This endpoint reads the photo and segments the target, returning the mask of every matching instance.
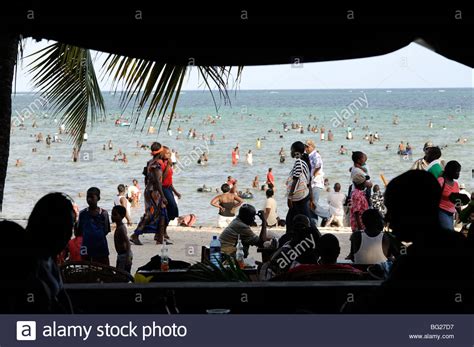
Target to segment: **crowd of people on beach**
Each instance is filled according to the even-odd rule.
[[[403,281],[425,279],[437,285],[441,278],[433,266],[424,264],[437,264],[438,269],[451,273],[445,277],[452,281],[473,280],[474,216],[474,194],[467,192],[464,185],[458,182],[462,165],[456,160],[443,161],[441,148],[428,141],[423,148],[424,156],[415,161],[411,169],[381,186],[374,184],[367,166],[368,155],[361,151],[351,151],[352,165],[347,172],[351,183],[346,189],[337,181],[327,195],[327,209],[321,202],[321,193],[329,188],[329,182],[325,176],[323,160],[314,141],[310,138],[304,142],[296,141],[290,146],[290,155],[294,162],[285,182],[288,211],[285,218],[280,218],[275,193],[277,189],[273,169],[268,167],[264,183],[256,175],[251,187],[265,191],[266,200],[261,210],[245,201],[253,198],[251,191],[238,191],[238,180],[230,175],[220,188],[221,192],[209,202],[217,211],[217,226],[222,229],[219,237],[222,252],[235,257],[239,239],[247,257],[251,246],[272,249],[272,255],[260,268],[260,280],[294,279],[303,274],[332,270],[345,271],[357,277],[361,272],[354,264],[371,265],[385,282],[377,303],[387,306],[399,304],[399,299],[391,303],[386,300],[389,292]],[[1,221],[2,229],[10,240],[2,245],[15,244],[16,248],[3,247],[1,254],[6,259],[15,259],[24,271],[26,286],[35,286],[43,299],[38,301],[36,310],[52,312],[70,312],[71,305],[62,285],[59,266],[65,262],[78,260],[110,265],[107,235],[112,232],[111,221],[115,224],[113,241],[117,257],[115,268],[131,273],[133,261],[132,245],[141,246],[140,235],[152,232],[157,245],[173,244],[167,231],[169,222],[180,217],[176,199],[182,199],[174,185],[173,173],[179,153],[155,141],[150,146],[137,143],[137,147],[150,151],[152,157],[143,169],[144,189],[135,179],[130,187],[119,184],[110,217],[108,211],[100,206],[101,192],[98,187],[90,187],[86,193],[87,208],[80,211],[70,197],[62,193],[51,193],[41,198],[34,207],[25,229],[11,221]],[[347,263],[338,263],[340,248],[338,237],[330,233],[321,234],[319,227],[347,227],[351,228],[350,251],[345,257]],[[132,226],[131,207],[138,207],[143,196],[144,214],[130,236],[127,228]],[[320,133],[320,141],[333,141],[333,135],[322,127],[308,125],[307,132]],[[238,143],[231,152],[231,165],[239,165],[240,151]],[[409,143],[400,142],[398,155],[413,155]],[[416,300],[423,300],[422,291],[413,295],[405,304],[415,304]],[[6,277],[15,279],[21,275],[4,266]],[[11,292],[12,306],[27,308]],[[371,143],[381,140],[377,132],[364,138]],[[283,226],[286,232],[279,238],[271,230]],[[253,154],[250,149],[246,154],[246,163],[253,166]],[[257,235],[252,228],[257,226],[256,216],[260,218],[260,231]],[[281,163],[285,162],[286,156],[283,146],[279,153]],[[197,138],[196,129],[189,129],[188,138]],[[114,156],[126,162],[126,155],[120,151]],[[204,155],[199,158],[198,164],[204,165],[209,159]],[[304,129],[301,124],[292,123],[291,129]],[[345,155],[349,153],[342,145],[338,153]],[[113,150],[111,139],[103,148]],[[262,147],[260,137],[256,142],[257,149]],[[73,161],[80,153],[74,148]],[[204,185],[201,191],[213,191]],[[398,118],[394,116],[393,124],[398,125]],[[36,136],[37,143],[43,141],[42,137]],[[350,127],[346,135],[352,139]],[[178,136],[184,132],[180,126]],[[29,254],[24,259],[19,254]]]

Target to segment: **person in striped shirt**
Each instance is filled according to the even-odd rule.
[[[288,234],[292,229],[294,216],[300,214],[304,215],[311,219],[310,205],[314,206],[311,184],[311,167],[308,155],[305,152],[305,146],[303,142],[297,141],[292,144],[291,149],[291,154],[292,158],[295,158],[295,162],[287,180],[287,201],[289,210],[286,219],[286,230]]]

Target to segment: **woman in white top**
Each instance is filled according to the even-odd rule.
[[[397,256],[399,252],[393,243],[391,238],[388,234],[383,232],[383,219],[379,211],[375,209],[369,209],[364,212],[362,216],[362,220],[366,228],[364,231],[360,231],[354,232],[351,236],[351,252],[348,258],[352,260],[355,264],[375,264],[384,262],[389,258],[393,256]]]
[[[117,188],[118,190],[118,195],[115,197],[114,202],[114,206],[116,205],[120,205],[126,208],[126,215],[125,217],[127,221],[127,223],[130,227],[132,225],[131,214],[131,213],[130,209],[131,205],[129,201],[125,196],[126,190],[125,186],[123,184],[119,184]]]
[[[246,157],[247,162],[249,165],[253,165],[253,155],[251,150],[249,150],[247,154],[247,159]]]

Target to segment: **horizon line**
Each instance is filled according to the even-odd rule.
[[[443,90],[448,89],[474,89],[474,85],[473,87],[395,87],[391,88],[391,87],[380,88],[376,87],[364,88],[356,87],[358,88],[306,88],[293,88],[287,89],[283,88],[263,89],[228,89],[227,92],[252,91],[317,91],[340,90],[397,90],[420,89],[427,89],[425,90],[434,89],[439,89]],[[209,92],[209,89],[182,89],[181,92]],[[40,91],[30,91],[16,90],[18,91],[12,92],[12,96],[18,93],[28,93],[32,94],[36,93],[40,93]],[[101,92],[122,92],[126,90],[101,90]],[[218,91],[218,89],[213,89],[210,91]]]

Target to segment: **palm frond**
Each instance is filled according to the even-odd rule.
[[[124,109],[132,102],[138,113],[132,120],[137,127],[142,109],[147,108],[146,115],[141,130],[145,128],[146,120],[150,118],[150,124],[160,122],[159,131],[163,123],[167,112],[171,106],[170,116],[167,126],[169,130],[173,118],[184,79],[190,68],[186,65],[173,65],[110,54],[103,63],[104,76],[112,76],[112,83],[115,90],[121,85],[124,90],[119,101]],[[227,90],[232,67],[199,66],[197,71],[210,91],[217,111],[217,103],[214,97],[211,84],[216,86],[222,101],[231,103]],[[243,67],[238,67],[235,82],[238,83]]]
[[[101,115],[105,114],[105,107],[103,97],[97,79],[91,56],[90,50],[59,43],[55,43],[29,55],[36,58],[29,65],[29,72],[33,74],[32,81],[43,97],[52,108],[53,116],[61,115],[61,121],[68,129],[75,144],[79,149],[82,145],[83,137],[88,121],[95,123]]]
[[[24,43],[22,35],[20,35],[19,38],[18,45],[17,56],[15,64],[14,73],[13,93],[16,94],[17,79],[18,73],[18,64],[23,61],[24,47]]]

